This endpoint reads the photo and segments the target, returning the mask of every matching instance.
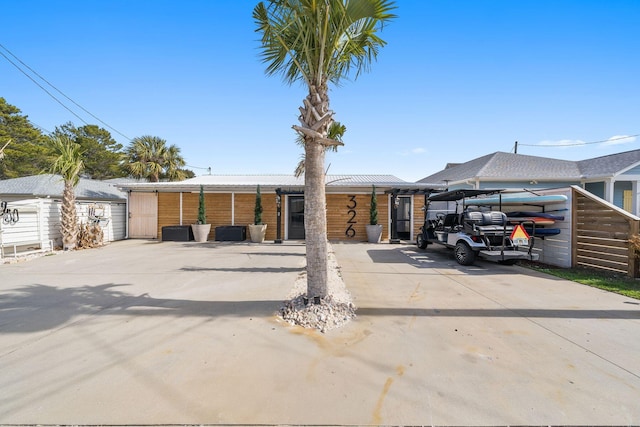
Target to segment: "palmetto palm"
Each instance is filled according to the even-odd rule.
[[[376,35],[383,25],[395,16],[391,12],[395,7],[392,1],[384,0],[273,0],[260,2],[254,9],[253,14],[258,30],[262,35],[262,59],[267,65],[266,74],[281,74],[288,84],[303,80],[309,91],[300,108],[299,124],[292,126],[303,139],[305,179],[305,233],[307,256],[307,297],[327,296],[328,258],[326,224],[325,175],[324,166],[326,148],[342,145],[342,141],[328,137],[334,114],[329,108],[328,83],[336,84],[355,73],[355,77],[368,68],[385,42]]]
[[[167,146],[165,140],[161,138],[149,135],[145,136],[134,138],[126,150],[126,155],[129,162],[127,166],[134,177],[145,178],[152,182],[158,182],[161,176],[165,176],[171,181],[176,181],[185,179],[185,175],[182,169],[186,163],[180,154],[180,150],[176,145]]]
[[[79,181],[80,173],[84,167],[80,145],[71,140],[68,136],[64,135],[53,136],[49,139],[50,145],[53,150],[56,157],[50,169],[52,173],[60,174],[64,182],[64,187],[61,211],[61,230],[63,241],[63,247],[66,249],[74,249],[77,243],[78,227],[74,190]]]

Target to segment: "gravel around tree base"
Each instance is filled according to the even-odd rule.
[[[315,303],[312,298],[306,302],[306,272],[301,273],[298,277],[290,294],[288,300],[284,301],[279,313],[282,318],[287,322],[307,328],[312,328],[323,332],[343,326],[356,316],[356,308],[340,274],[339,268],[333,252],[329,245],[328,270],[328,293],[327,297],[320,299],[319,303]]]

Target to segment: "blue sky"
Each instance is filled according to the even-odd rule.
[[[640,129],[640,0],[421,0],[398,0],[395,20],[380,34],[388,42],[369,72],[330,91],[331,106],[338,120],[347,126],[343,148],[326,156],[330,174],[392,174],[411,182],[443,169],[448,162],[464,162],[496,151],[511,152],[517,140],[520,154],[575,160],[638,149]],[[118,142],[126,145],[129,138],[145,135],[158,136],[179,147],[189,166],[200,175],[210,166],[214,174],[292,174],[301,154],[291,126],[297,123],[297,112],[306,91],[302,85],[286,86],[279,76],[267,77],[258,56],[259,43],[251,15],[255,0],[153,0],[68,1],[0,0],[0,44],[83,108],[119,132],[99,122],[33,75],[36,80],[88,123],[107,128]],[[79,127],[84,124],[0,55],[0,96],[23,111],[33,123],[49,131],[69,120]],[[0,47],[0,52],[18,62]]]

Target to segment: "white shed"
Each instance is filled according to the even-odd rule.
[[[47,251],[62,246],[62,238],[60,230],[60,212],[64,186],[61,176],[45,174],[0,181],[0,203],[2,214],[0,221],[0,257],[14,256],[32,251]],[[98,223],[103,230],[105,243],[126,238],[126,193],[119,190],[111,183],[81,178],[75,190],[77,204],[78,220],[83,223],[90,221]]]

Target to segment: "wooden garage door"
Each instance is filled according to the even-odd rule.
[[[129,223],[129,238],[157,238],[157,220],[158,216],[157,203],[157,193],[140,193],[130,192],[129,209],[130,214]]]

